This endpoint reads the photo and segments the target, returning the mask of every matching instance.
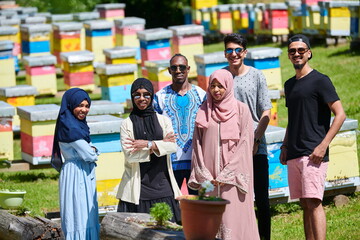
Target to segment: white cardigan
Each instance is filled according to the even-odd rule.
[[[129,117],[124,120],[121,126],[120,132],[121,136],[121,143],[123,147],[123,151],[125,156],[125,170],[122,177],[116,197],[118,199],[138,205],[139,204],[141,184],[140,164],[138,163],[145,162],[149,162],[150,160],[149,148],[144,148],[131,154],[130,153],[133,148],[126,148],[124,143],[128,137],[134,139],[133,126],[131,119]],[[176,143],[170,142],[165,142],[161,140],[154,141],[158,148],[158,154],[154,152],[158,157],[162,156],[167,155],[167,160],[168,172],[170,177],[170,181],[175,198],[181,195],[181,192],[178,186],[173,173],[172,164],[170,158],[170,153],[176,152],[177,148]],[[169,132],[174,132],[172,126],[171,120],[167,117],[162,115],[157,114],[158,119],[159,123],[163,130],[163,134],[164,138]]]

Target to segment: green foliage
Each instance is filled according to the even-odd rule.
[[[173,216],[173,214],[170,206],[166,203],[162,202],[163,203],[155,203],[150,209],[150,215],[156,222],[158,226],[165,226],[166,221],[171,219]]]

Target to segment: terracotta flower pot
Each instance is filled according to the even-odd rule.
[[[225,210],[226,205],[231,202],[227,200],[219,201],[212,201],[198,200],[188,199],[196,197],[195,195],[185,195],[177,198],[180,202],[181,215],[184,234],[187,240],[214,240],[219,228],[221,222],[222,216]]]

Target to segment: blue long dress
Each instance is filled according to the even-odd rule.
[[[95,163],[98,154],[94,150],[89,143],[82,139],[69,143],[59,142],[60,150],[65,161],[61,169],[59,181],[60,203],[60,213],[62,221],[62,229],[67,240],[95,240],[99,239],[100,226],[99,222],[97,196],[96,190]]]

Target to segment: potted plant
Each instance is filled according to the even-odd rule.
[[[184,234],[187,240],[214,240],[219,228],[221,222],[222,216],[225,210],[226,205],[230,203],[230,201],[223,199],[219,197],[209,196],[205,194],[214,190],[214,186],[212,185],[210,181],[206,181],[201,184],[202,187],[199,191],[199,195],[184,195],[177,198],[178,201],[179,199],[180,205],[182,222]]]
[[[5,189],[0,189],[0,205],[2,208],[9,209],[15,209],[19,207],[22,204],[24,196],[26,193],[27,192],[23,190]]]

